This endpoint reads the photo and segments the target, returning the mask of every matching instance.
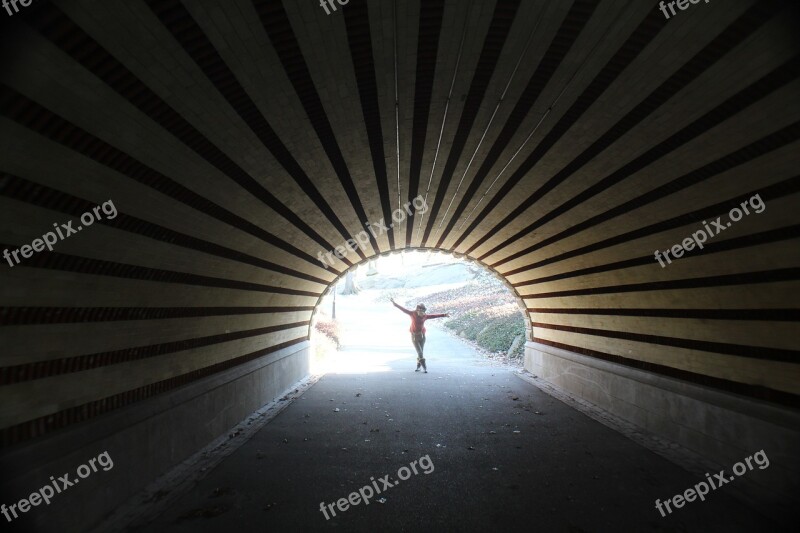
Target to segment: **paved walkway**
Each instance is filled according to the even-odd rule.
[[[408,317],[388,306],[340,300],[336,312],[342,320],[359,324],[343,333],[344,349],[337,362],[337,373],[329,373],[236,450],[143,531],[187,532],[350,531],[733,531],[778,530],[764,518],[718,489],[704,502],[694,501],[663,519],[653,504],[690,488],[700,480],[626,438],[578,412],[517,377],[510,370],[481,360],[471,348],[439,331],[429,331],[426,352],[430,374],[413,373],[415,357],[406,332]],[[364,486],[379,487],[383,492],[342,512],[334,504]],[[336,515],[327,507],[328,521],[320,509],[320,503],[332,504]],[[386,475],[394,486],[386,489],[380,479]],[[415,461],[416,473],[400,469]]]

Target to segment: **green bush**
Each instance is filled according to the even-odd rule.
[[[490,321],[477,337],[477,342],[480,347],[492,352],[507,352],[516,337],[525,332],[523,318],[516,314],[514,315],[495,319]]]
[[[472,341],[477,341],[478,337],[482,332],[487,325],[484,321],[477,318],[467,325],[462,334],[464,337]]]
[[[519,314],[514,314],[509,316],[489,318],[476,311],[470,311],[448,321],[443,325],[468,339],[477,342],[478,346],[492,352],[507,352],[517,335],[525,335],[524,318]],[[518,347],[513,356],[517,356],[517,353],[521,354],[522,348]]]
[[[477,317],[477,313],[474,311],[469,311],[454,318],[448,320],[444,323],[445,327],[449,328],[457,333],[459,333],[466,329],[470,324],[474,323]]]

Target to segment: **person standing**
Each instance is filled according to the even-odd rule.
[[[424,349],[426,329],[424,325],[426,320],[444,317],[449,317],[449,314],[426,314],[426,308],[424,304],[418,304],[414,311],[406,309],[398,304],[392,299],[390,299],[393,305],[411,317],[411,324],[409,329],[414,347],[418,355],[416,371],[417,373],[422,366],[424,373],[428,373],[424,356]]]

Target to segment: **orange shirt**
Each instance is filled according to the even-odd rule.
[[[445,317],[447,314],[425,314],[421,316],[415,311],[408,310],[393,302],[393,305],[411,317],[411,324],[409,330],[412,333],[425,333],[426,329],[424,323],[427,319],[431,319]]]

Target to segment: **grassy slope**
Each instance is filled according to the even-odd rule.
[[[434,293],[425,297],[424,302],[430,312],[447,312],[451,317],[444,322],[444,326],[460,336],[474,342],[481,348],[492,353],[505,355],[518,335],[525,335],[524,320],[515,299],[503,284],[488,273],[480,273],[476,278],[463,287]],[[525,342],[521,342],[511,355],[511,359],[519,359],[523,352]]]

